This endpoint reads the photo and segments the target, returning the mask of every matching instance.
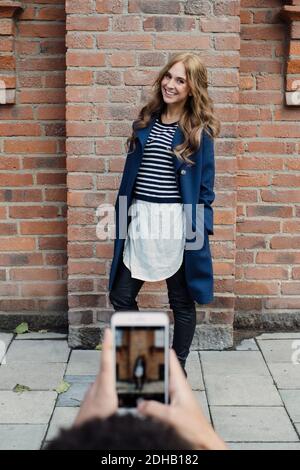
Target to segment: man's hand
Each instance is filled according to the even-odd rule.
[[[203,413],[185,377],[174,350],[170,350],[170,390],[171,404],[167,406],[156,401],[144,401],[139,403],[138,410],[142,415],[152,417],[165,422],[174,427],[179,435],[192,443],[194,449],[219,450],[227,450],[228,448],[224,442],[215,432]]]
[[[104,419],[116,413],[118,404],[116,389],[115,384],[115,379],[112,349],[112,333],[110,329],[105,329],[104,338],[101,357],[100,370],[95,382],[91,386],[86,394],[83,402],[74,423],[75,427],[90,419],[95,418],[99,418]]]

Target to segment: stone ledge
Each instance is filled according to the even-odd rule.
[[[300,21],[300,4],[299,6],[295,6],[285,5],[280,12],[280,15],[284,20],[289,21]]]
[[[269,331],[267,332],[280,331],[284,332],[289,331],[300,331],[300,312],[292,313],[288,312],[284,313],[266,313],[249,312],[245,313],[236,313],[234,321],[234,329],[244,330]]]
[[[233,346],[233,330],[231,325],[214,325],[202,324],[196,326],[196,330],[192,344],[191,350],[222,350],[230,348]],[[77,326],[71,325],[69,327],[69,332],[68,343],[70,348],[75,349],[94,349],[102,341],[104,330],[110,323],[99,322],[92,325],[81,325]],[[170,327],[170,341],[173,334],[173,324]]]
[[[57,331],[66,332],[68,328],[67,312],[43,312],[45,313],[37,312],[0,312],[0,331],[11,332],[22,322],[27,322],[29,327],[29,331],[37,331],[42,329],[46,329],[50,331]]]
[[[16,80],[15,73],[15,62],[14,45],[15,29],[14,16],[17,11],[21,11],[23,8],[21,2],[15,1],[2,1],[0,4],[0,36],[8,37],[12,39],[13,45],[11,51],[1,57],[0,70],[0,104],[11,104],[15,103],[16,96],[15,85]]]

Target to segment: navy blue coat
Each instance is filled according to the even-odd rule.
[[[174,155],[174,169],[176,173],[176,177],[183,204],[189,204],[191,209],[192,229],[196,236],[187,238],[184,252],[185,274],[188,289],[193,299],[200,304],[206,304],[213,301],[214,282],[213,277],[213,268],[208,235],[213,234],[213,209],[211,205],[215,198],[214,187],[215,170],[214,151],[214,141],[207,132],[203,130],[201,135],[200,146],[189,158],[197,163],[193,165],[182,162]],[[130,206],[133,198],[133,190],[135,181],[142,159],[145,144],[155,120],[155,115],[147,127],[136,131],[137,138],[134,153],[130,147],[126,160],[123,175],[115,205],[116,229],[116,237],[114,243],[114,251],[109,280],[109,292],[112,288],[119,264],[123,258],[124,241],[124,233],[126,234],[131,218],[128,214],[123,218],[123,222],[119,223],[119,214],[120,196],[127,196],[127,210]],[[184,134],[178,125],[171,144],[173,148],[184,141]],[[201,203],[204,210],[200,211],[204,217],[204,230],[196,224],[196,205]],[[201,249],[190,249],[192,242],[196,240],[197,236],[202,238]]]

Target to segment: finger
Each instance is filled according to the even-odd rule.
[[[170,414],[169,405],[165,405],[156,401],[152,400],[146,401],[148,400],[143,400],[143,401],[139,403],[137,408],[139,413],[140,413],[144,416],[146,416],[154,418],[165,422],[170,423]]]
[[[104,337],[102,347],[100,370],[96,380],[97,386],[97,392],[100,392],[104,387],[106,391],[115,392],[115,379],[113,357],[113,349],[112,334],[111,329],[107,328],[104,333]]]
[[[173,348],[170,351],[169,364],[170,362],[170,383],[171,383],[177,387],[181,386],[182,384],[186,384],[187,381],[181,366],[179,362],[176,354]]]

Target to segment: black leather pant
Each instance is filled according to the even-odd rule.
[[[183,368],[188,356],[195,330],[196,324],[196,314],[195,303],[191,297],[187,289],[184,271],[184,258],[183,263],[176,273],[166,280],[168,291],[168,295],[169,303],[174,315],[174,325],[173,348]],[[131,277],[131,272],[122,261],[119,266],[115,281],[109,296],[110,301],[116,311],[139,310],[136,298],[141,288],[145,281]]]

